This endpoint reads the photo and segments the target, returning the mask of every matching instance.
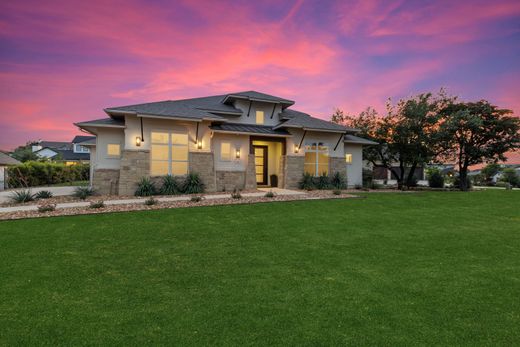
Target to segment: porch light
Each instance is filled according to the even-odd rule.
[[[141,146],[142,139],[140,139],[142,138],[138,136],[137,138],[136,136],[136,146],[139,146],[137,147]]]
[[[240,157],[240,148],[237,148],[236,151],[236,158],[239,159]]]
[[[199,150],[202,149],[202,142],[200,139],[197,143],[197,147]]]
[[[295,144],[294,147],[294,151],[295,153],[299,153],[299,149],[300,149],[298,145]]]

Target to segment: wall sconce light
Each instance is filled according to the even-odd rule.
[[[202,142],[200,139],[197,143],[197,149],[200,149],[198,150],[202,149]]]
[[[294,151],[295,153],[299,153],[299,149],[300,149],[298,145],[295,144],[294,147]]]
[[[142,138],[138,136],[137,138],[136,136],[136,146],[139,146],[137,147],[141,146],[142,139],[140,139]]]
[[[239,159],[240,157],[240,150],[238,147],[236,150],[236,158]]]

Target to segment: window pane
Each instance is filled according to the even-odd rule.
[[[315,167],[316,167],[315,163],[311,164],[306,164],[308,163],[304,164],[304,169],[305,173],[307,173],[313,175],[313,176],[316,175],[315,171]]]
[[[255,157],[255,165],[263,165],[264,163],[264,158],[260,157],[259,159],[259,157]]]
[[[151,166],[151,175],[154,176],[158,176],[167,175],[168,173],[168,162],[166,161],[152,161]]]
[[[167,133],[162,133],[152,132],[151,138],[151,142],[153,143],[157,143],[168,144],[168,140],[169,134]]]
[[[108,144],[107,147],[107,154],[110,156],[119,156],[120,154],[120,145],[118,144]]]
[[[177,161],[187,161],[188,159],[188,147],[186,146],[173,146],[172,149],[172,160]]]
[[[318,162],[321,166],[322,165],[328,164],[328,155],[325,153],[318,153]]]
[[[259,176],[257,173],[256,177],[256,181],[259,182],[263,182],[264,178],[263,179],[263,175],[260,174]]]
[[[306,152],[305,154],[305,158],[304,160],[305,164],[311,164],[315,165],[316,161],[316,153],[312,152]]]
[[[172,144],[179,145],[188,145],[188,134],[184,134],[174,133],[172,135]]]
[[[221,160],[231,160],[231,144],[228,142],[222,142],[221,145]]]
[[[188,163],[186,162],[173,162],[171,167],[172,175],[186,175],[188,171]]]
[[[256,124],[264,124],[264,111],[256,111]]]
[[[168,148],[170,147],[163,145],[152,145],[151,148],[151,154],[152,160],[168,160]]]
[[[327,175],[328,173],[328,163],[326,164],[318,164],[318,170],[317,175],[321,175],[323,174]]]
[[[347,154],[346,153],[345,158],[346,163],[350,163],[348,164],[352,163],[352,154]]]

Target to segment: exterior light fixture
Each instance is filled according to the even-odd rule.
[[[200,149],[198,150],[202,149],[202,142],[200,139],[197,143],[197,149]]]
[[[239,159],[240,157],[240,150],[238,147],[236,150],[236,158]]]
[[[142,139],[140,139],[142,138],[138,136],[137,138],[136,136],[136,146],[139,146],[137,147],[141,146]]]
[[[299,153],[299,149],[300,149],[298,145],[295,144],[294,147],[294,151],[295,153]]]

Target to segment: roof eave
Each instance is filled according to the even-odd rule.
[[[269,137],[284,137],[288,138],[293,136],[290,134],[268,134],[264,133],[246,132],[234,131],[230,130],[226,130],[212,129],[213,132],[218,133],[234,134],[239,135],[249,135]]]

